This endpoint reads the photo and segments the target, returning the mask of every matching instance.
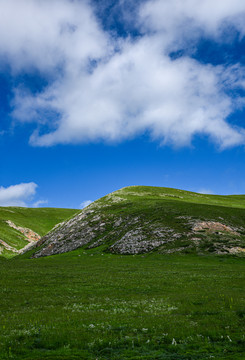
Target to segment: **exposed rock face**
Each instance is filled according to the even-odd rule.
[[[39,239],[40,241],[41,236],[29,228],[18,226],[13,222],[11,220],[7,220],[6,223],[12,228],[18,231],[24,235],[24,240],[28,241],[27,245],[22,248],[23,249],[17,250],[15,247],[11,246],[4,241],[0,239],[0,254],[2,253],[4,249],[5,249],[14,253],[19,254],[23,253],[30,249]]]
[[[134,254],[145,253],[151,251],[165,243],[182,236],[180,234],[176,234],[172,229],[168,228],[158,227],[143,223],[139,217],[118,217],[111,215],[106,217],[102,214],[89,209],[77,215],[69,221],[60,224],[35,244],[35,247],[43,246],[36,252],[33,257],[38,257],[62,253],[74,250],[87,244],[87,248],[94,248],[103,244],[108,244],[108,251],[113,253],[128,254]]]
[[[4,248],[9,251],[11,251],[15,253],[19,253],[19,251],[13,247],[7,244],[7,243],[0,239],[0,246],[1,244],[0,250],[0,254]]]
[[[14,224],[11,220],[7,220],[6,223],[11,227],[20,232],[24,235],[26,240],[30,242],[34,242],[40,240],[41,236],[32,230],[28,228],[18,226]]]
[[[56,225],[54,229],[40,240],[37,242],[36,246],[44,245],[34,256],[35,257],[45,256],[50,255],[61,253],[74,250],[84,245],[88,244],[92,241],[97,237],[103,234],[105,228],[105,224],[103,223],[98,215],[94,216],[90,216],[94,211],[84,211],[66,222]]]
[[[197,232],[198,231],[202,231],[204,230],[210,232],[227,232],[234,235],[239,236],[240,234],[230,227],[223,224],[219,222],[209,221],[199,221],[201,222],[196,222],[193,227],[193,231]]]
[[[233,247],[229,249],[228,248],[228,252],[231,254],[236,254],[245,253],[245,248],[237,247]]]
[[[170,254],[173,253],[183,252],[194,247],[202,249],[203,243],[207,240],[205,234],[217,234],[222,237],[226,234],[239,237],[239,233],[229,226],[213,221],[197,221],[189,218],[184,220],[192,224],[192,231],[188,233],[179,233],[170,228],[161,226],[160,224],[153,224],[144,222],[140,217],[118,216],[110,214],[105,215],[100,209],[95,211],[92,205],[86,209],[71,219],[55,226],[53,230],[36,243],[34,247],[40,247],[32,257],[39,257],[63,253],[71,251],[86,245],[88,249],[95,248],[103,244],[107,246],[107,251],[120,254],[135,254],[146,253],[158,248],[160,248],[161,252]],[[213,252],[220,254],[237,254],[245,251],[242,247],[231,245],[227,247],[221,241],[213,242],[207,246],[212,246]],[[177,240],[183,238],[190,239],[190,243],[184,246],[170,246]],[[200,234],[198,238],[194,235],[204,231],[204,235]],[[239,245],[239,240],[235,243]]]
[[[7,243],[0,239],[0,255],[4,249],[5,249],[14,253],[19,254],[25,253],[27,251],[32,248],[32,247],[35,242],[33,241],[29,242],[27,245],[22,248],[23,249],[18,250],[15,248],[7,244]]]
[[[32,257],[38,257],[58,254],[68,252],[84,246],[89,249],[95,248],[101,245],[106,245],[106,250],[113,253],[129,255],[134,254],[146,253],[158,248],[163,253],[171,254],[172,253],[184,252],[194,248],[199,249],[198,252],[202,253],[204,245],[211,251],[218,254],[234,254],[243,253],[245,249],[240,246],[239,233],[234,229],[229,226],[213,221],[199,221],[189,218],[183,219],[192,226],[192,232],[180,233],[170,228],[161,226],[160,224],[144,222],[139,216],[134,217],[124,216],[116,216],[112,214],[105,214],[99,210],[95,211],[92,205],[71,219],[55,226],[53,230],[36,243],[34,247],[40,247]],[[233,236],[233,242],[228,246],[221,241],[226,236]],[[189,243],[179,247],[174,241],[188,239]],[[207,243],[208,235],[217,237],[216,241],[212,240]]]
[[[156,238],[152,237],[151,241],[147,240],[147,236],[141,228],[131,230],[126,233],[121,239],[115,242],[110,248],[112,252],[123,254],[137,254],[142,253],[149,252],[158,247],[166,242],[166,240],[160,238]]]
[[[242,222],[236,223],[236,227],[231,226],[231,218],[226,222],[220,215],[222,209],[215,215],[210,214],[211,219],[205,220],[202,214],[202,210],[198,210],[201,214],[200,219],[192,207],[179,206],[184,198],[185,193],[177,190],[175,195],[168,192],[158,194],[148,191],[142,191],[142,186],[122,189],[97,200],[71,219],[57,225],[45,236],[35,244],[36,250],[32,256],[37,257],[52,255],[68,252],[78,248],[91,249],[101,246],[102,251],[120,254],[138,254],[150,252],[154,250],[167,254],[192,252],[198,254],[214,253],[219,254],[242,254],[245,246],[245,230]]]

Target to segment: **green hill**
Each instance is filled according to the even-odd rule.
[[[44,235],[57,224],[74,215],[79,210],[69,209],[41,208],[4,207],[0,207],[0,254],[7,257],[12,256],[29,243],[29,241],[35,240]]]
[[[37,257],[62,253],[74,250],[80,247],[87,249],[96,248],[100,251],[123,254],[135,254],[151,252],[156,250],[161,253],[187,253],[204,254],[208,253],[223,254],[236,254],[243,255],[245,250],[245,195],[229,196],[207,195],[175,189],[143,186],[132,186],[114,192],[96,201],[67,221],[54,229],[39,241],[33,255]]]

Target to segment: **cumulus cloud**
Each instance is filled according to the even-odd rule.
[[[91,8],[86,1],[54,0],[10,0],[8,1],[0,0],[0,48],[1,56],[6,57],[13,71],[24,70],[28,70],[32,68],[48,72],[53,71],[64,63],[66,63],[67,68],[75,66],[80,67],[88,65],[88,59],[93,59],[105,54],[106,48],[106,37],[100,29]]]
[[[22,122],[38,122],[38,129],[31,135],[30,144],[39,146],[96,141],[120,141],[146,132],[163,144],[172,144],[178,146],[189,145],[194,135],[206,135],[222,148],[245,143],[245,130],[230,124],[227,119],[239,107],[244,107],[244,99],[232,96],[231,91],[244,88],[245,69],[240,64],[217,66],[201,63],[187,54],[175,60],[170,56],[171,52],[186,48],[198,40],[200,36],[208,36],[224,42],[224,29],[234,27],[243,36],[245,29],[245,2],[240,0],[204,0],[201,4],[195,0],[156,0],[143,2],[136,13],[135,25],[142,36],[120,38],[103,30],[89,2],[61,0],[48,1],[0,0],[0,50],[11,66],[13,73],[35,69],[45,76],[49,75],[49,85],[41,92],[33,95],[28,89],[16,88],[12,116]]]
[[[80,205],[81,210],[82,209],[90,205],[93,201],[89,200],[87,200],[83,201]]]
[[[143,28],[154,31],[163,31],[169,33],[169,39],[176,41],[176,37],[182,40],[181,34],[193,37],[192,30],[200,31],[212,36],[220,37],[225,26],[233,26],[244,33],[245,28],[244,21],[245,4],[243,0],[218,0],[214,1],[210,0],[205,0],[201,2],[194,0],[152,0],[145,3],[140,10],[140,21]]]
[[[34,203],[32,206],[32,207],[37,208],[41,206],[41,205],[45,205],[48,204],[48,200],[39,200],[35,202]]]
[[[13,185],[8,187],[0,187],[0,206],[20,206],[25,207],[27,206],[26,201],[30,200],[34,196],[36,192],[37,184],[31,182],[29,183],[22,183],[17,185]]]

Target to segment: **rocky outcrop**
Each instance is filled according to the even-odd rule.
[[[238,254],[245,253],[245,248],[237,247],[233,247],[229,249],[227,249],[229,253],[234,255]]]
[[[200,231],[205,231],[213,233],[216,232],[221,232],[219,233],[225,232],[238,236],[240,236],[240,234],[232,228],[219,222],[211,221],[199,221],[195,223],[193,227],[193,231],[197,232]]]
[[[101,236],[103,236],[105,229],[105,223],[97,213],[94,217],[93,214],[93,210],[89,211],[89,210],[80,213],[70,220],[57,225],[54,229],[35,244],[35,248],[41,246],[41,248],[33,257],[47,256],[74,250],[91,242]]]
[[[6,249],[7,250],[18,254],[19,252],[18,250],[11,246],[7,244],[7,243],[0,239],[0,246],[1,244],[0,249],[0,253],[2,253],[3,249]]]
[[[32,256],[39,257],[53,255],[68,252],[81,247],[85,249],[94,249],[101,246],[100,250],[112,253],[128,255],[133,254],[144,254],[155,250],[166,254],[191,252],[198,254],[214,253],[219,254],[234,254],[243,253],[245,241],[245,230],[240,222],[236,227],[232,226],[231,217],[226,224],[224,219],[220,217],[221,209],[218,214],[210,219],[200,218],[191,207],[183,208],[183,200],[186,192],[176,190],[176,194],[171,194],[169,189],[162,193],[156,193],[154,188],[150,189],[142,187],[135,187],[122,189],[97,200],[71,219],[55,226],[52,231],[42,238],[34,245],[36,249]]]
[[[134,254],[145,253],[153,250],[165,243],[173,240],[181,236],[181,234],[176,234],[172,229],[164,227],[144,223],[140,217],[135,217],[123,216],[118,217],[109,214],[105,215],[102,212],[88,209],[75,216],[74,218],[57,226],[49,233],[36,243],[34,247],[42,247],[32,257],[38,257],[52,255],[71,251],[86,245],[88,249],[94,248],[104,244],[107,246],[107,250],[113,253],[126,254]]]
[[[24,227],[18,226],[11,221],[12,220],[7,220],[6,223],[12,228],[13,228],[18,231],[22,233],[27,241],[32,242],[38,241],[41,237],[41,236],[32,230],[28,228]]]
[[[7,225],[24,235],[24,239],[28,242],[26,246],[19,250],[0,239],[0,254],[2,253],[4,249],[8,251],[16,254],[20,254],[25,252],[29,250],[37,241],[41,239],[41,236],[32,230],[28,228],[19,226],[10,220],[6,220]],[[8,211],[12,212],[9,210],[8,210]]]
[[[166,242],[166,240],[163,240],[155,238],[151,238],[151,241],[147,240],[147,236],[141,228],[131,230],[126,233],[121,239],[115,242],[110,248],[111,251],[116,253],[125,254],[137,254],[142,253],[149,252],[153,250]]]
[[[2,253],[5,248],[6,250],[17,254],[21,254],[24,253],[30,249],[31,249],[34,243],[33,241],[29,242],[26,246],[25,245],[22,249],[18,250],[14,247],[11,246],[2,240],[0,238],[0,254]]]

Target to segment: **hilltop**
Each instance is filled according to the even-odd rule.
[[[20,253],[42,237],[58,223],[74,215],[79,210],[69,209],[43,208],[6,207],[0,207],[0,255],[10,257],[19,253]]]
[[[37,242],[32,252],[32,257],[39,257],[67,252],[83,247],[85,251],[94,248],[101,252],[107,252],[119,254],[137,254],[155,251],[166,254],[174,253],[215,254],[234,254],[243,255],[245,251],[245,195],[226,196],[208,195],[168,188],[141,186],[131,186],[119,190],[105,196],[90,205],[70,219],[58,225],[45,236]]]

